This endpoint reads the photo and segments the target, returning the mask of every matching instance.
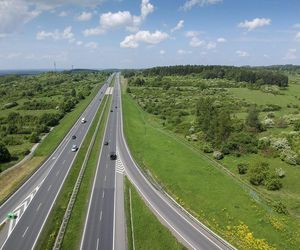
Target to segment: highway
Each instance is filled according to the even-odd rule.
[[[190,215],[178,204],[169,196],[161,190],[154,187],[146,178],[141,171],[131,155],[123,133],[123,121],[121,103],[121,98],[120,87],[117,86],[121,83],[117,82],[116,85],[116,90],[118,90],[118,106],[120,107],[117,119],[117,151],[122,162],[125,168],[126,175],[139,192],[143,199],[162,223],[169,228],[169,229],[177,239],[189,249],[206,249],[210,250],[219,249],[236,249],[220,237],[219,237],[198,221]]]
[[[115,198],[116,192],[116,160],[109,159],[111,152],[116,152],[116,127],[117,123],[116,121],[119,107],[117,95],[118,91],[118,87],[115,87],[112,94],[112,100],[108,120],[106,126],[100,153],[98,161],[96,173],[94,179],[92,191],[90,198],[81,244],[80,249],[114,249],[115,239],[115,212],[116,202]],[[122,238],[117,242],[122,242],[121,246],[116,249],[122,249],[122,245],[125,250],[125,230],[119,234]],[[115,82],[118,83],[119,75],[118,73],[115,78]],[[108,146],[103,144],[108,141]],[[122,194],[124,189],[119,189]]]
[[[44,164],[0,207],[1,222],[3,221],[8,212],[13,211],[28,197],[31,199],[23,207],[22,212],[17,219],[17,223],[14,224],[14,228],[10,227],[7,233],[8,237],[2,246],[2,249],[26,250],[34,248],[35,245],[54,203],[75,159],[77,152],[71,152],[72,145],[75,144],[80,147],[84,139],[102,101],[112,76],[110,76],[83,113],[57,148]],[[82,116],[86,118],[86,123],[82,124],[81,120]],[[72,135],[76,135],[77,139],[71,139]]]

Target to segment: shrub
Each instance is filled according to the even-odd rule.
[[[29,140],[31,143],[38,143],[40,139],[37,133],[35,132],[33,132],[30,137]]]
[[[213,148],[212,148],[211,144],[208,144],[208,143],[204,145],[203,148],[203,152],[206,153],[212,153],[213,152]]]
[[[259,139],[258,142],[258,148],[260,149],[264,149],[270,146],[270,139],[267,137],[263,137]]]
[[[287,215],[288,213],[288,211],[285,205],[281,202],[276,202],[273,206],[275,212],[280,213],[278,214],[283,214]]]
[[[298,120],[294,122],[294,130],[296,131],[300,131],[300,120]]]
[[[274,176],[270,176],[272,177],[267,178],[265,182],[265,186],[266,186],[268,190],[274,190],[272,191],[279,190],[281,187],[282,189],[282,184],[279,178],[280,177]]]
[[[4,144],[0,143],[0,161],[1,163],[5,162],[9,162],[11,159],[11,155],[10,153]]]
[[[276,127],[279,128],[287,128],[288,125],[287,121],[283,118],[279,118],[276,122]]]
[[[278,168],[277,170],[276,168],[276,175],[280,178],[286,177],[285,176],[285,172],[282,168]]]
[[[286,149],[282,151],[280,155],[280,159],[291,165],[295,165],[299,164],[300,161],[299,158],[298,154],[293,151],[289,149]]]
[[[250,168],[249,175],[249,180],[251,184],[256,185],[262,185],[266,179],[269,173],[269,164],[264,162],[261,162],[254,166],[255,167]]]
[[[247,173],[248,169],[248,164],[242,163],[240,163],[237,165],[238,173],[242,175]]]
[[[213,157],[217,160],[220,160],[224,158],[222,157],[224,157],[222,152],[218,151],[214,151],[213,153]]]
[[[275,124],[274,120],[270,118],[266,118],[262,123],[266,128],[271,128],[275,126]]]
[[[281,150],[290,149],[290,146],[288,140],[285,138],[272,138],[271,141],[271,147],[272,147],[277,150]]]

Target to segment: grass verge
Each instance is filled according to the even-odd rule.
[[[97,112],[94,120],[81,146],[71,169],[67,177],[60,193],[54,205],[40,236],[35,249],[47,250],[45,249],[52,249],[63,217],[69,201],[70,195],[71,195],[83,162],[91,140],[101,114],[101,112],[104,108],[105,100],[104,98]]]
[[[131,97],[123,91],[123,96],[124,127],[126,138],[132,153],[143,170],[149,170],[154,178],[182,205],[213,230],[232,243],[240,249],[248,249],[247,246],[258,246],[254,250],[265,246],[265,250],[274,247],[281,249],[298,249],[300,242],[299,220],[293,220],[288,216],[281,215],[273,212],[271,208],[262,203],[255,192],[249,193],[230,177],[214,167],[211,163],[192,150],[187,146],[161,130],[160,126],[151,120],[151,116],[141,110]]]
[[[95,142],[90,155],[82,181],[72,212],[69,222],[67,226],[61,249],[65,249],[69,250],[74,249],[78,249],[82,235],[85,220],[86,216],[86,212],[88,207],[90,194],[92,189],[93,181],[101,148],[106,122],[109,112],[111,97],[105,108],[102,121],[98,130]]]
[[[141,249],[153,249],[157,250],[174,249],[185,249],[176,239],[167,228],[165,228],[145,204],[134,187],[130,183],[126,177],[125,186],[125,203],[126,221],[127,227],[128,249],[133,250],[132,231],[132,225],[133,223],[134,240],[136,250]],[[132,213],[131,215],[130,209],[130,202],[131,202]],[[130,198],[129,192],[131,192],[131,201]],[[131,225],[131,217],[132,215],[132,223]]]
[[[78,104],[74,110],[66,115],[60,122],[60,124],[54,128],[38,147],[35,152],[34,157],[27,161],[19,167],[11,170],[0,175],[0,204],[8,197],[32,174],[41,164],[45,160],[47,156],[51,154],[68,132],[97,93],[102,85],[99,84],[94,90],[90,96]]]

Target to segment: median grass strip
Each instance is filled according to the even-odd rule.
[[[257,198],[255,193],[249,194],[237,183],[230,177],[213,167],[211,163],[192,150],[187,146],[167,134],[162,132],[159,124],[155,128],[155,123],[147,113],[143,112],[129,95],[123,92],[122,96],[124,115],[124,127],[126,138],[132,153],[139,164],[145,171],[149,170],[154,178],[162,185],[165,190],[169,193],[182,205],[194,214],[203,222],[223,237],[238,247],[244,249],[249,242],[253,245],[266,246],[269,250],[273,246],[281,248],[297,249],[300,243],[299,221],[293,220],[288,216],[278,214],[262,205]],[[251,235],[251,239],[247,238],[247,234]]]
[[[105,102],[107,97],[104,98],[97,112],[94,120],[86,136],[78,153],[71,169],[67,178],[66,179],[62,189],[49,216],[38,241],[36,249],[46,250],[44,249],[52,249],[63,217],[67,206],[69,201],[70,196],[74,187],[76,181],[86,154],[92,138],[94,131],[96,127],[102,111],[105,107]]]
[[[105,108],[105,111],[103,115],[102,121],[99,128],[94,145],[91,152],[82,181],[72,212],[65,234],[61,247],[61,249],[65,249],[69,250],[74,249],[78,249],[82,235],[85,220],[86,216],[86,212],[88,207],[90,194],[92,189],[93,181],[95,174],[100,153],[106,123],[110,108],[111,98]]]
[[[88,105],[93,99],[98,92],[102,84],[98,84],[94,89],[91,95],[84,100],[79,103],[73,111],[69,113],[61,120],[59,125],[57,125],[41,143],[38,147],[34,155],[34,157],[27,161],[19,167],[0,175],[0,204],[15,191],[41,164],[45,160],[48,155],[50,155],[59,144],[77,120]]]
[[[185,249],[176,239],[170,232],[169,230],[165,228],[145,204],[138,193],[135,189],[126,178],[125,185],[125,203],[126,221],[127,227],[128,249],[134,250],[133,246],[132,227],[131,222],[133,222],[134,241],[134,245],[136,250],[153,249],[157,250],[174,249]],[[130,197],[129,192],[131,192],[131,200]]]

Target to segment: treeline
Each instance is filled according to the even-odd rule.
[[[281,73],[271,70],[246,67],[220,66],[213,66],[191,65],[179,65],[177,66],[156,67],[152,68],[143,70],[142,73],[145,76],[160,76],[181,75],[198,74],[204,79],[223,79],[232,80],[238,82],[246,82],[251,84],[262,85],[276,85],[280,87],[284,87],[288,86],[288,77]],[[125,71],[125,77],[130,77],[134,75],[134,71]]]

